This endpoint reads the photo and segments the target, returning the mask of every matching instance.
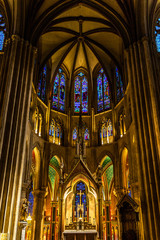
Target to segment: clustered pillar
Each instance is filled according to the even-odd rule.
[[[159,226],[160,218],[159,211],[160,213],[160,176],[158,164],[158,160],[160,159],[159,146],[159,141],[158,139],[160,126],[159,125],[159,120],[157,114],[159,112],[158,107],[156,85],[156,78],[153,74],[154,70],[151,57],[152,58],[149,40],[145,37],[140,41],[131,45],[129,49],[126,53],[129,83],[131,87],[131,104],[133,115],[133,119],[135,126],[135,137],[137,141],[138,151],[138,165],[139,171],[140,191],[141,195],[140,196],[144,228],[145,239],[158,239],[160,235],[160,230]]]
[[[31,89],[33,78],[34,60],[35,62],[36,51],[34,47],[28,42],[16,35],[12,35],[12,37],[6,41],[1,69],[0,96],[0,117],[1,115],[0,124],[0,167],[1,171],[0,178],[0,233],[8,234],[9,240],[16,239],[19,210],[22,181],[24,158],[23,153],[25,142],[27,120],[29,115],[29,111],[31,94]]]

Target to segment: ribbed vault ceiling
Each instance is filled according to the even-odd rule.
[[[71,77],[72,77],[74,70],[80,67],[87,69],[88,73],[91,75],[97,63],[100,63],[105,70],[111,62],[118,66],[120,65],[123,43],[122,39],[117,30],[113,25],[111,21],[102,14],[97,11],[90,8],[82,4],[78,4],[72,8],[65,11],[52,20],[41,36],[38,43],[41,50],[41,65],[51,58],[52,61],[53,71],[54,72],[59,68],[61,64],[65,65],[69,71]]]

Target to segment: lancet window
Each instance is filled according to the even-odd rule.
[[[47,73],[47,67],[45,64],[43,68],[41,71],[39,80],[38,85],[37,94],[40,99],[41,97],[41,99],[44,103],[46,99],[46,89]]]
[[[158,18],[156,22],[155,29],[155,41],[157,49],[157,52],[160,52],[160,18]]]
[[[116,81],[117,96],[117,103],[121,100],[124,95],[123,92],[123,85],[122,81],[121,76],[117,67],[116,67],[115,71]]]
[[[33,206],[34,202],[33,189],[33,183],[32,181],[30,188],[29,188],[28,203],[29,203],[28,208],[28,216],[30,214],[32,217],[33,213]]]
[[[83,131],[82,131],[84,134],[84,141],[87,146],[89,143],[90,136],[89,135],[89,129],[84,127],[83,126]],[[76,127],[73,129],[72,135],[73,145],[75,145],[78,137],[78,131]]]
[[[104,71],[102,67],[98,73],[97,80],[97,110],[98,112],[108,110],[110,107],[110,93],[108,80],[106,74],[105,75]]]
[[[53,87],[52,104],[52,108],[63,112],[65,111],[65,91],[66,81],[66,77],[64,71],[63,72],[62,68],[59,68],[58,72],[54,80]]]
[[[79,182],[76,187],[75,202],[75,208],[76,216],[77,220],[81,219],[85,220],[85,219],[87,216],[87,208],[86,193],[85,184],[83,182]]]
[[[3,51],[5,39],[6,31],[6,26],[4,17],[0,12],[0,51]]]
[[[57,122],[53,119],[52,119],[49,130],[49,141],[58,145],[61,145],[62,143],[62,129],[59,123]]]
[[[110,119],[108,120],[103,120],[101,124],[100,133],[101,145],[102,145],[113,142],[113,132],[112,123]]]
[[[75,77],[74,92],[74,111],[75,113],[79,113],[80,111],[80,106],[82,106],[82,113],[88,113],[88,82],[87,78],[83,72],[81,72]]]

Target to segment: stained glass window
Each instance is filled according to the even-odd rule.
[[[58,110],[62,111],[63,113],[65,110],[65,82],[66,80],[65,75],[62,69],[61,68],[59,69],[54,81],[53,88],[52,104],[52,108]]]
[[[86,217],[87,210],[86,205],[87,204],[86,197],[86,193],[85,184],[83,182],[79,182],[77,185],[76,189],[75,200],[75,205],[76,217],[79,216],[80,218],[80,214],[78,212],[78,207],[80,204],[83,205],[83,213],[81,217]]]
[[[110,119],[108,121],[108,137],[112,136],[113,134],[112,123]]]
[[[86,127],[84,134],[84,140],[89,140],[89,131]]]
[[[6,27],[5,20],[2,14],[0,12],[0,51],[3,51],[4,44],[6,31]]]
[[[29,201],[28,210],[28,216],[30,214],[32,217],[33,211],[34,197],[32,191],[33,193],[33,183],[32,183],[30,189],[29,190],[28,203]]]
[[[73,133],[73,141],[76,141],[77,139],[77,130],[78,129],[74,128]]]
[[[160,18],[158,18],[156,22],[155,31],[155,39],[157,50],[157,52],[160,52]]]
[[[74,96],[74,111],[75,113],[79,113],[80,111],[80,105],[82,105],[82,113],[88,113],[88,82],[86,76],[85,77],[84,73],[80,72],[76,77],[75,79]]]
[[[52,119],[49,130],[49,141],[56,144],[60,145],[62,141],[63,133],[62,135],[62,130],[60,124],[58,123],[53,119]]]
[[[45,102],[46,94],[46,87],[47,71],[47,66],[45,65],[42,70],[40,74],[40,78],[38,83],[38,87],[37,94],[39,98],[41,98],[42,101]]]
[[[117,94],[117,102],[119,102],[122,98],[124,96],[123,93],[123,84],[121,79],[121,75],[120,75],[117,67],[116,66],[115,72],[116,76],[116,80]]]
[[[109,120],[105,119],[107,120],[103,120],[100,130],[100,136],[102,146],[104,144],[113,142],[113,132],[112,123],[110,119]]]
[[[101,68],[98,74],[97,79],[97,108],[98,112],[105,110],[108,110],[110,107],[110,95],[109,84],[107,78],[107,76],[105,74],[103,69]]]

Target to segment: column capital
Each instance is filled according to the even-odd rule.
[[[41,189],[43,190],[39,189],[37,189],[33,191],[34,198],[35,196],[39,198],[44,198],[46,191],[46,189]]]

